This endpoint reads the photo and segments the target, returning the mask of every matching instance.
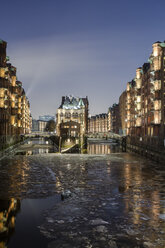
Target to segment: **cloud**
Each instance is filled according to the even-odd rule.
[[[17,68],[18,79],[23,82],[23,85],[30,100],[31,104],[32,113],[34,117],[43,114],[54,114],[60,103],[62,95],[71,94],[78,96],[84,96],[88,95],[90,102],[90,109],[92,113],[106,112],[110,104],[112,104],[117,98],[118,100],[121,85],[118,87],[117,83],[121,84],[121,80],[118,71],[124,69],[118,67],[124,67],[122,57],[126,56],[127,51],[123,49],[119,52],[116,46],[118,43],[108,36],[104,37],[100,34],[94,36],[78,34],[70,36],[60,35],[57,37],[51,37],[33,40],[21,41],[8,45],[9,49],[9,53],[12,62]]]

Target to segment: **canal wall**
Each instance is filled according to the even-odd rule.
[[[126,137],[125,146],[127,152],[132,152],[140,155],[141,156],[148,158],[152,160],[160,163],[165,164],[165,147],[161,144],[154,145],[149,142],[148,143],[143,141],[138,141],[134,139],[134,140],[129,138],[131,137]]]
[[[73,145],[74,146],[67,148],[69,149],[63,149],[62,148],[61,153],[79,153],[80,151],[79,145],[77,144]]]
[[[0,150],[0,159],[1,159],[9,155],[10,154],[14,153],[17,148],[21,145],[24,144],[25,140],[25,139],[22,141],[18,141],[18,142],[14,144],[9,146],[8,148]]]
[[[54,145],[58,148],[59,152],[63,151],[61,150],[71,151],[71,152],[75,151],[76,153],[80,150],[84,152],[88,151],[87,150],[87,137],[81,136],[83,137],[64,137],[56,136],[52,136],[48,139],[50,139]]]
[[[2,151],[22,141],[23,140],[23,136],[19,135],[0,135],[0,151]]]

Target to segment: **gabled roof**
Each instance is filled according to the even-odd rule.
[[[89,99],[85,98],[74,97],[70,95],[71,96],[66,96],[64,97],[63,95],[62,100],[62,102],[59,108],[66,109],[79,109],[83,108],[87,103],[88,105],[88,100]]]

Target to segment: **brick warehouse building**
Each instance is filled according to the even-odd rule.
[[[29,133],[31,128],[31,123],[30,106],[29,102],[27,98],[21,82],[16,80],[16,68],[8,62],[9,58],[6,56],[6,52],[7,42],[0,40],[0,149],[1,149],[15,142],[19,141],[21,134]]]
[[[119,108],[119,104],[113,104],[110,108],[109,106],[108,113],[108,131],[118,134],[119,134],[120,126],[121,126],[120,113]]]
[[[103,114],[94,115],[96,116],[91,116],[88,120],[88,133],[104,133],[105,131],[105,134],[108,130],[107,126],[108,122],[108,115],[105,113],[101,113]]]
[[[136,141],[141,141],[147,144],[162,146],[164,142],[165,136],[165,42],[161,42],[157,41],[152,46],[152,52],[148,60],[148,63],[144,63],[143,66],[137,69],[135,78],[130,82],[127,83],[126,112],[126,131],[128,135]]]

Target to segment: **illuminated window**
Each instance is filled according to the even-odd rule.
[[[157,100],[155,101],[154,102],[154,109],[156,110],[160,110],[161,108],[161,100]]]
[[[137,89],[140,89],[141,87],[141,79],[137,79],[136,81],[136,85]]]
[[[0,77],[4,78],[5,76],[5,68],[0,68]]]
[[[71,114],[69,113],[65,113],[65,118],[70,118],[71,116]]]
[[[141,101],[141,96],[137,96],[137,102],[140,103]]]
[[[12,76],[11,81],[12,79],[12,86],[15,86],[16,84],[16,76]]]
[[[14,108],[15,108],[15,102],[13,100],[11,103],[11,107]]]
[[[0,99],[0,108],[4,108],[4,99]]]
[[[136,127],[141,126],[142,121],[140,117],[138,117],[136,121],[136,126],[138,126]]]
[[[153,56],[156,57],[160,54],[161,48],[158,43],[154,43],[156,44],[153,44]]]
[[[141,110],[141,104],[139,102],[137,105],[137,110]]]
[[[159,111],[155,111],[154,114],[154,123],[156,124],[160,124],[161,120],[161,112]]]
[[[130,110],[131,106],[130,104],[127,104],[127,109]]]
[[[161,82],[162,81],[158,80],[156,82],[155,80],[154,87],[155,90],[160,90],[161,88]]]
[[[72,115],[72,117],[77,118],[78,117],[78,113],[76,112],[75,111]]]
[[[159,57],[156,57],[154,60],[154,69],[155,71],[160,69],[161,67],[161,61]]]
[[[14,125],[15,123],[15,116],[11,116],[10,119],[11,125]]]
[[[18,120],[18,124],[17,122],[19,128],[20,126],[21,128],[21,120]]]

